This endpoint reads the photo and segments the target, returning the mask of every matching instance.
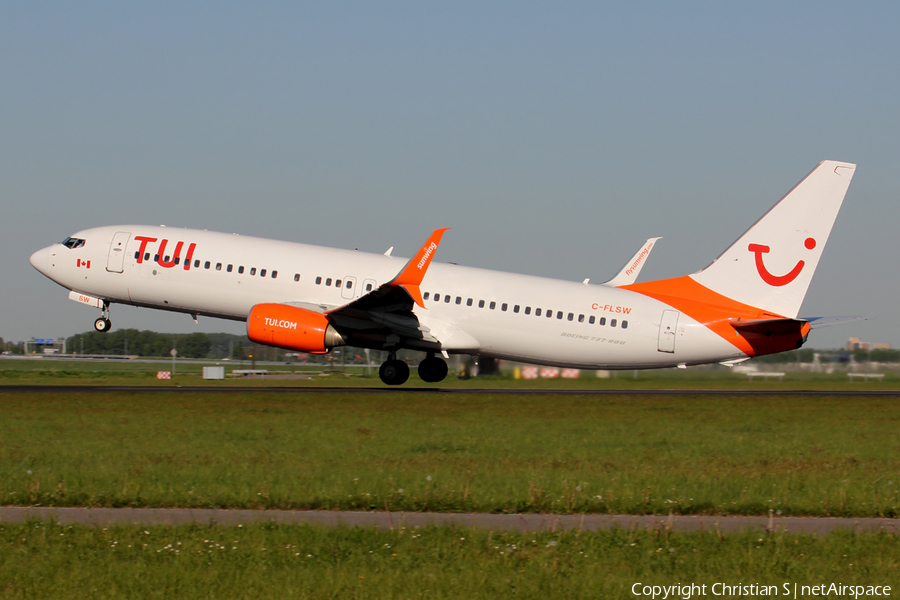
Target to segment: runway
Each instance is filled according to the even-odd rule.
[[[422,394],[468,395],[477,394],[516,395],[610,396],[615,395],[648,396],[660,395],[673,396],[780,396],[857,397],[882,397],[895,398],[900,397],[900,390],[782,390],[745,388],[741,389],[710,389],[598,388],[580,389],[532,388],[462,388],[440,387],[391,387],[383,386],[363,387],[307,386],[165,386],[69,385],[13,385],[0,385],[0,393],[42,392],[55,393],[78,392],[97,392],[216,393],[254,393],[311,394],[330,393],[353,394]]]
[[[38,507],[0,507],[0,522],[18,523],[33,519],[54,520],[63,525],[74,524],[93,526],[129,525],[139,526],[196,524],[206,526],[231,526],[262,522],[329,527],[371,527],[386,529],[443,526],[486,529],[496,531],[541,532],[568,530],[630,529],[680,531],[703,531],[731,533],[757,529],[768,531],[825,535],[835,531],[900,533],[900,519],[878,518],[838,518],[763,516],[674,516],[585,514],[581,515],[383,512],[256,510],[196,509]]]

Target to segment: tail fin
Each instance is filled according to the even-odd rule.
[[[703,270],[690,276],[696,282],[711,290],[741,303],[790,318],[796,317],[856,168],[855,164],[832,161],[823,161],[717,259]]]

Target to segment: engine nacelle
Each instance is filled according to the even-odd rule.
[[[280,304],[267,303],[255,305],[251,310],[247,322],[247,330],[249,339],[254,342],[266,345],[316,354],[324,354],[333,347],[344,345],[345,341],[330,323],[327,317],[323,314],[292,306]]]

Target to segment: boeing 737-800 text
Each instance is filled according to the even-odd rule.
[[[409,367],[395,356],[403,347],[428,353],[417,369],[422,380],[435,383],[446,377],[448,353],[463,353],[546,365],[591,369],[642,369],[714,363],[734,364],[751,357],[798,348],[804,343],[811,328],[828,322],[824,319],[803,319],[797,315],[855,170],[854,164],[825,160],[708,267],[692,275],[635,284],[636,275],[657,238],[651,239],[613,280],[599,286],[432,262],[445,229],[437,229],[411,260],[360,252],[196,230],[127,225],[91,228],[34,253],[30,262],[41,273],[71,291],[69,298],[103,311],[94,326],[99,332],[110,329],[109,307],[116,303],[245,321],[249,338],[257,343],[311,353],[324,353],[341,344],[387,350],[390,356],[379,371],[385,384],[403,384],[409,376]]]

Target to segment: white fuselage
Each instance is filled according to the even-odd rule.
[[[343,306],[390,280],[406,265],[406,259],[376,254],[197,230],[144,226],[114,226],[88,229],[72,235],[85,243],[73,249],[58,243],[35,253],[31,263],[49,278],[74,292],[117,303],[244,321],[255,304],[280,303],[331,309]],[[736,347],[700,323],[660,301],[628,290],[447,264],[434,263],[426,273],[421,284],[425,308],[414,306],[415,317],[440,343],[440,350],[564,367],[625,369],[663,367],[735,360],[747,356]],[[159,256],[163,239],[167,245]]]

